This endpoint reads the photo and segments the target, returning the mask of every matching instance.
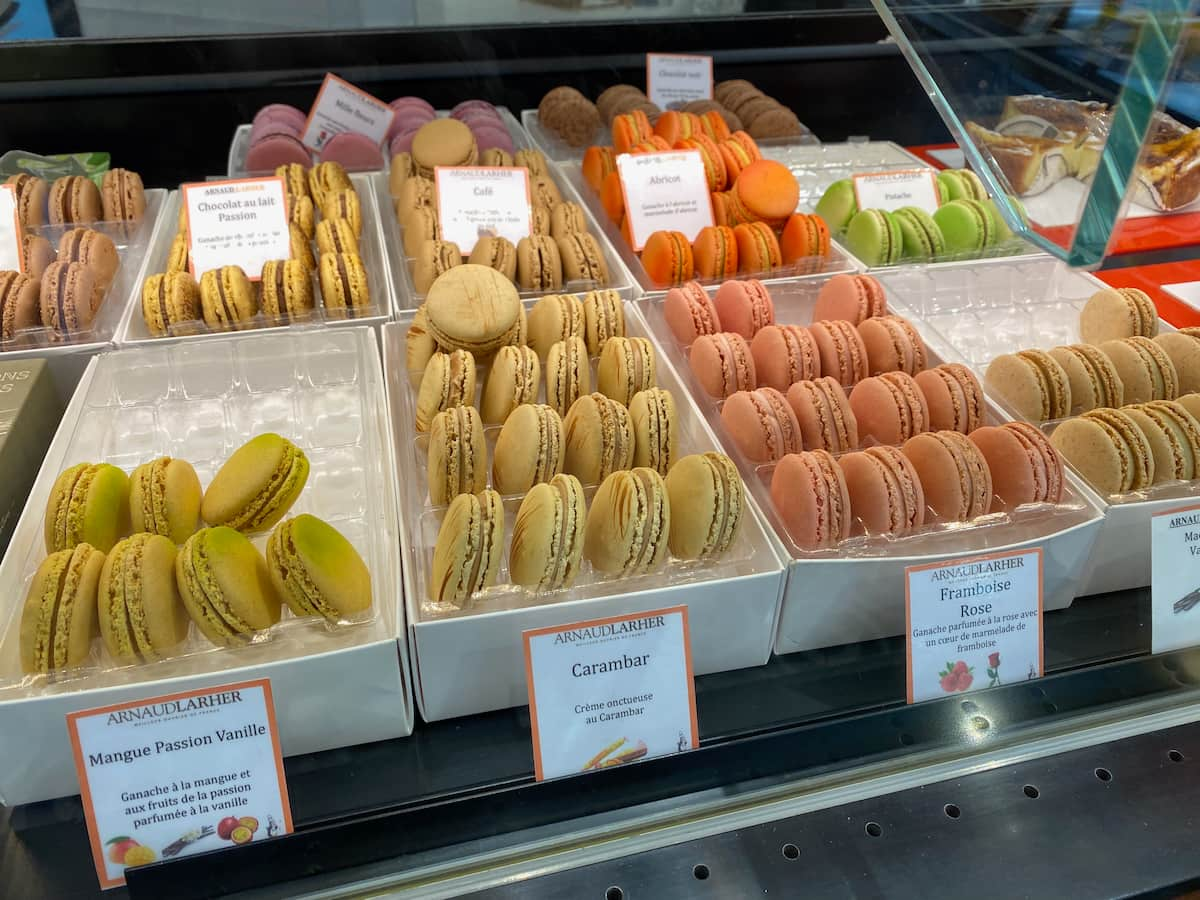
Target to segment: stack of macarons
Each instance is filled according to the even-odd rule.
[[[362,204],[348,172],[337,162],[323,162],[309,169],[298,163],[282,165],[274,173],[284,179],[290,221],[291,249],[290,258],[266,262],[260,273],[247,273],[235,264],[203,272],[197,282],[190,263],[185,208],[180,211],[179,229],[172,243],[163,271],[149,276],[141,287],[142,316],[150,335],[187,334],[206,329],[214,331],[236,330],[311,318],[318,306],[326,319],[359,317],[368,314],[373,302],[370,282],[360,249],[364,223]],[[314,279],[320,289],[314,292]]]
[[[958,431],[944,430],[915,434],[899,446],[882,444],[836,456],[823,448],[787,454],[777,463],[771,476],[770,494],[777,516],[799,551],[831,549],[847,538],[859,536],[893,538],[914,534],[925,527],[947,522],[971,522],[994,511],[1011,510],[1026,504],[1060,502],[1064,487],[1062,461],[1049,440],[1036,427],[1020,421],[997,426],[982,426],[965,435]]]
[[[63,176],[51,183],[36,175],[23,173],[10,176],[6,183],[12,186],[15,194],[18,220],[23,230],[27,231],[49,225],[91,225],[101,222],[111,223],[140,221],[144,217],[146,202],[143,181],[138,173],[122,168],[112,168],[105,172],[99,184],[82,175]]]
[[[525,167],[529,171],[532,206],[530,212],[531,233],[515,243],[499,235],[480,236],[472,247],[461,247],[440,237],[436,184],[432,178],[420,173],[413,154],[401,153],[393,158],[390,179],[392,197],[415,292],[424,296],[439,277],[464,262],[491,267],[525,291],[538,292],[599,287],[610,284],[610,274],[602,247],[588,228],[587,216],[579,204],[564,200],[542,154],[537,150],[521,149],[513,156],[498,150],[487,151],[498,158],[484,161],[488,165]]]
[[[451,109],[448,116],[440,117],[428,102],[418,97],[406,96],[392,101],[390,105],[396,112],[387,136],[390,158],[402,153],[416,154],[416,148],[423,148],[421,153],[436,156],[455,156],[457,148],[469,139],[479,159],[493,149],[510,155],[515,151],[512,137],[499,111],[489,102],[479,99],[471,99],[460,102]],[[433,163],[439,165],[469,165],[475,162],[450,161]]]
[[[921,208],[910,206],[891,211],[859,208],[852,179],[835,180],[825,191],[816,206],[816,212],[826,223],[831,231],[843,239],[848,250],[869,266],[889,266],[903,262],[924,262],[974,258],[1006,252],[1006,244],[1013,235],[979,179],[970,169],[940,171],[936,176],[940,205],[932,214]]]
[[[230,455],[203,492],[194,468],[184,460],[162,456],[136,467],[130,475],[110,464],[78,463],[63,471],[54,483],[46,509],[44,535],[47,554],[30,584],[20,618],[20,652],[23,672],[33,675],[76,668],[93,662],[92,637],[99,631],[109,655],[107,663],[121,666],[186,653],[190,622],[211,642],[220,646],[242,644],[279,622],[284,601],[296,617],[320,616],[332,623],[360,620],[372,603],[369,571],[358,552],[334,527],[308,514],[281,522],[306,485],[310,463],[302,450],[286,438],[270,433],[257,436]],[[272,529],[265,560],[248,536]]]
[[[7,348],[49,334],[54,341],[80,339],[91,330],[94,318],[115,279],[120,263],[118,249],[108,234],[78,226],[63,233],[56,248],[44,237],[30,233],[22,237],[23,272],[0,271],[0,344]]]
[[[524,318],[516,288],[488,267],[465,265],[447,276],[457,280],[475,270],[480,279],[467,296],[459,285],[438,281],[411,326],[406,338],[407,368],[420,379],[414,396],[414,431],[423,435],[430,509],[445,509],[427,577],[426,599],[437,607],[465,608],[498,580],[508,531],[508,576],[512,583],[537,592],[569,588],[589,567],[594,577],[634,575],[660,568],[670,554],[678,560],[709,559],[723,554],[735,539],[744,506],[744,489],[732,461],[717,452],[678,458],[680,427],[675,397],[657,385],[657,358],[650,340],[627,336],[622,302],[613,291],[542,297]],[[584,490],[597,487],[590,505]],[[684,511],[684,517],[672,519],[671,508]]]

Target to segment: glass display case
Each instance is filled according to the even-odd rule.
[[[338,10],[251,3],[244,10],[101,7],[82,1],[14,29],[0,46],[0,97],[7,151],[106,152],[143,178],[155,214],[129,243],[138,256],[107,293],[103,341],[22,348],[14,357],[72,361],[74,380],[0,568],[0,752],[0,892],[7,896],[100,896],[65,714],[258,677],[272,680],[293,834],[248,831],[244,847],[196,826],[195,847],[125,869],[128,896],[687,896],[781,891],[884,893],[893,878],[930,891],[946,881],[934,853],[995,853],[981,873],[1028,895],[1161,890],[1200,878],[1180,827],[1159,840],[1160,866],[1127,866],[1138,822],[1182,816],[1188,763],[1200,755],[1200,625],[1190,639],[1197,567],[1184,552],[1164,565],[1155,523],[1200,506],[1200,222],[1194,3],[758,3],[362,3]],[[71,464],[108,462],[127,473],[161,455],[191,459],[205,488],[240,444],[265,431],[286,436],[312,465],[295,509],[339,528],[369,573],[369,617],[345,620],[292,606],[242,644],[218,650],[195,617],[174,658],[129,662],[100,634],[71,671],[24,672],[26,598],[41,584],[46,511]],[[536,778],[539,731],[529,705],[529,635],[677,607],[686,609],[698,748],[633,754],[569,777]],[[191,318],[156,325],[190,240],[180,184],[271,175],[287,161],[291,252],[309,309],[270,308],[267,295],[287,296],[282,273],[251,282],[254,315],[224,317],[197,302]],[[1037,566],[1037,591],[1020,595],[1041,637],[1029,665],[1005,644],[951,640],[931,684],[914,690],[913,573],[1018,558]],[[644,152],[694,154],[701,165],[713,241],[739,260],[712,262],[699,229],[667,244],[688,258],[665,275],[648,242],[635,251],[618,157]],[[460,167],[525,179],[527,228],[511,241],[484,228],[471,249],[442,241],[437,167]],[[333,188],[311,173],[342,159],[303,140],[327,72],[391,106],[391,128]],[[711,57],[710,95],[664,108],[650,101],[646,53]],[[519,544],[534,544],[534,499],[557,509],[544,576],[522,575]],[[627,479],[642,532],[593,522],[614,477]],[[864,183],[883,177],[931,187],[928,201],[867,203]],[[711,460],[715,500],[671,476],[685,456]],[[257,520],[246,544],[270,567],[280,559],[275,523]],[[335,301],[360,254],[369,302]],[[614,566],[588,532],[630,542],[632,562]],[[501,528],[445,537],[471,511]],[[569,495],[577,488],[581,550],[570,551]],[[351,192],[361,229],[328,197]],[[524,406],[535,406],[537,429],[508,426]],[[654,527],[648,509],[670,502],[673,519]],[[1107,415],[1082,444],[1065,435]],[[700,552],[669,537],[703,531]],[[529,442],[538,463],[507,464]],[[463,588],[446,587],[459,550]],[[1105,829],[1078,829],[1083,816],[1104,816]],[[620,749],[639,744],[630,722]]]

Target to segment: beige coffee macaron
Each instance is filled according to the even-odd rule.
[[[415,416],[415,426],[418,433],[427,432],[435,416],[443,410],[460,405],[471,405],[475,400],[476,377],[475,361],[472,354],[463,350],[455,350],[448,353],[436,352],[431,356],[425,368],[418,391]]]
[[[631,418],[628,409],[620,403],[600,393],[596,392],[579,397],[571,406],[564,421],[565,445],[564,471],[577,476],[585,485],[598,484],[613,472],[631,468],[635,441]]]
[[[1019,416],[1030,421],[1039,422],[1063,418],[1069,415],[1072,407],[1071,385],[1067,374],[1053,357],[1041,350],[1031,349],[996,357],[988,366],[984,379],[987,389],[1003,400]]]
[[[524,404],[519,406],[508,416],[497,438],[493,452],[492,482],[495,489],[504,495],[523,494],[536,484],[548,481],[563,470],[565,438],[562,419],[552,407],[542,404]]]
[[[1070,384],[1073,413],[1081,413],[1100,407],[1111,407],[1118,408],[1124,404],[1124,388],[1118,373],[1110,358],[1091,343],[1054,347],[1048,353],[1060,365],[1067,376]]]
[[[1161,333],[1153,339],[1170,358],[1175,367],[1178,379],[1178,392],[1184,394],[1200,391],[1200,329],[1196,329],[1197,333],[1193,334],[1185,330]]]
[[[584,306],[576,296],[568,294],[552,294],[540,298],[528,312],[528,343],[544,361],[552,345],[575,335],[584,336],[585,332]]]
[[[676,459],[679,427],[674,397],[668,390],[655,387],[638,392],[633,397],[628,407],[634,435],[634,452],[632,462],[633,467],[650,467],[666,477]]]
[[[1145,337],[1134,336],[1118,340],[1108,341],[1099,345],[1099,349],[1111,359],[1121,379],[1124,389],[1124,404],[1143,403],[1152,400],[1175,399],[1178,395],[1178,376],[1170,357],[1160,345]]]
[[[643,467],[631,470],[614,472],[603,481],[593,498],[587,517],[584,554],[595,569],[602,573],[625,576],[643,573],[655,569],[667,558],[671,527],[671,509],[668,491],[662,476],[652,469]]]
[[[523,499],[514,523],[509,559],[509,572],[512,582],[538,591],[553,590],[570,586],[576,579],[580,570],[586,530],[587,508],[583,488],[578,479],[569,474],[558,473],[548,482],[534,485]]]
[[[565,415],[579,397],[591,392],[591,369],[586,346],[579,335],[572,335],[552,345],[546,358],[546,401],[561,415]]]
[[[636,393],[657,386],[657,373],[655,353],[651,343],[647,338],[614,337],[606,342],[601,353],[597,373],[597,387],[599,391],[627,406]]]
[[[461,493],[478,493],[487,487],[488,460],[482,420],[477,410],[470,405],[457,405],[438,413],[433,419],[429,432],[429,444],[427,456],[427,477],[431,504],[437,506],[447,504]]]
[[[1136,336],[1152,338],[1158,333],[1158,317],[1153,301],[1146,293],[1135,288],[1107,288],[1096,292],[1086,302],[1080,314],[1080,332],[1084,342],[1094,344]]]
[[[459,609],[468,607],[479,592],[496,583],[504,545],[504,511],[501,496],[495,490],[485,490],[477,494],[461,493],[450,504],[439,530],[426,589],[427,600],[437,604],[445,604]]]
[[[505,344],[523,343],[524,313],[517,288],[500,273],[489,267],[467,263],[450,269],[439,277],[430,288],[425,300],[427,329],[440,346],[467,350],[478,356],[486,356]]]
[[[481,401],[482,422],[490,425],[503,424],[511,413],[519,406],[537,402],[540,388],[541,370],[537,354],[528,346],[503,346],[495,354],[484,382]]]

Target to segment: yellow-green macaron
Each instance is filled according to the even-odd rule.
[[[130,478],[130,508],[133,531],[150,533],[165,536],[177,544],[181,543],[197,530],[201,497],[201,486],[194,468],[185,460],[162,457],[136,467]]]
[[[184,641],[188,633],[189,617],[182,604],[175,577],[176,544],[168,538],[157,534],[139,533],[119,542],[105,558],[99,581],[98,602],[100,632],[110,653],[118,662],[127,663],[164,658]]]
[[[367,566],[354,546],[334,527],[312,515],[302,514],[278,525],[267,543],[267,565],[273,585],[293,613],[300,617],[322,616],[332,622],[354,618],[369,608],[372,600],[371,578]]]
[[[253,438],[233,453],[216,474],[204,494],[201,504],[201,516],[208,525],[225,525],[244,532],[253,532],[270,528],[283,518],[303,489],[309,473],[309,462],[303,451],[290,441],[275,433],[264,433]]]
[[[129,496],[129,479],[121,469],[108,464],[79,463],[62,472],[53,485],[45,516],[44,531],[45,545],[48,553],[69,549],[84,541],[104,553],[130,531]]]
[[[280,619],[282,602],[271,581],[265,560],[247,537],[232,528],[222,526],[199,530],[179,549],[175,559],[175,576],[185,608],[202,633],[212,642],[223,645],[236,643],[277,623]]]
[[[37,569],[26,597],[22,612],[19,635],[21,667],[26,674],[46,673],[79,666],[88,658],[92,639],[96,633],[97,586],[105,558],[104,554],[87,543],[79,543],[71,549],[51,553]]]

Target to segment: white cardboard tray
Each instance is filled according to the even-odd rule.
[[[599,579],[585,572],[575,587],[559,593],[557,601],[538,601],[516,587],[495,591],[499,597],[481,601],[479,609],[440,619],[422,616],[423,577],[441,513],[429,508],[423,460],[414,457],[412,388],[404,359],[405,334],[412,315],[402,314],[398,322],[384,326],[383,337],[385,364],[399,459],[411,472],[400,480],[406,601],[417,698],[424,719],[432,721],[527,704],[522,634],[526,630],[683,604],[688,606],[694,669],[697,675],[765,664],[770,656],[778,615],[784,572],[782,559],[757,506],[749,501],[738,539],[723,559],[704,565],[669,563],[657,573],[625,581]],[[680,424],[679,456],[718,447],[673,369],[659,355],[658,384],[675,394]],[[646,325],[626,304],[628,334],[646,334]],[[505,503],[515,513],[516,499]],[[506,537],[511,538],[511,517]]]
[[[678,344],[665,321],[659,298],[644,298],[636,303],[663,353],[682,374],[690,393],[729,454],[737,460],[749,489],[764,512],[780,551],[790,562],[775,652],[782,654],[891,636],[904,633],[904,568],[970,555],[1040,546],[1045,550],[1044,609],[1053,610],[1069,607],[1075,594],[1075,585],[1100,524],[1100,514],[1089,496],[1073,481],[1068,484],[1063,506],[1050,510],[1019,510],[1013,516],[991,516],[979,524],[939,527],[905,538],[845,542],[837,551],[804,552],[792,543],[776,514],[768,492],[773,465],[755,465],[742,456],[727,435],[719,414],[719,404],[708,397],[692,376],[684,348]],[[779,323],[809,324],[821,280],[809,279],[770,286]],[[989,407],[989,421],[1004,421],[1009,417],[995,406]],[[930,366],[940,362],[937,344],[930,341]]]
[[[376,340],[371,329],[361,328],[299,334],[245,335],[102,354],[92,360],[56,434],[0,568],[0,759],[0,802],[13,805],[79,793],[64,717],[67,712],[213,685],[263,677],[271,679],[283,752],[287,756],[409,735],[414,720],[401,595],[395,461]],[[54,480],[63,469],[79,461],[108,460],[126,470],[164,453],[190,459],[206,485],[223,459],[252,435],[270,429],[288,436],[308,453],[312,466],[309,482],[291,513],[312,512],[336,525],[358,548],[370,568],[375,596],[373,619],[336,630],[286,616],[267,641],[235,649],[216,649],[193,632],[182,656],[150,664],[115,667],[97,638],[88,670],[53,678],[22,679],[17,659],[20,610],[32,574],[45,555],[42,531],[44,511]],[[251,536],[261,550],[268,534]]]
[[[1013,261],[1010,265],[921,267],[877,273],[898,306],[929,326],[924,332],[945,353],[972,366],[981,377],[989,362],[997,355],[1033,347],[1043,349],[1080,342],[1079,313],[1089,296],[1106,285],[1092,275],[1073,270],[1051,257]],[[1089,558],[1075,591],[1080,596],[1150,585],[1150,520],[1153,514],[1200,498],[1200,480],[1159,485],[1145,492],[1103,498],[1079,478],[1079,486],[1105,514]],[[1170,330],[1172,326],[1160,320],[1160,330]]]

